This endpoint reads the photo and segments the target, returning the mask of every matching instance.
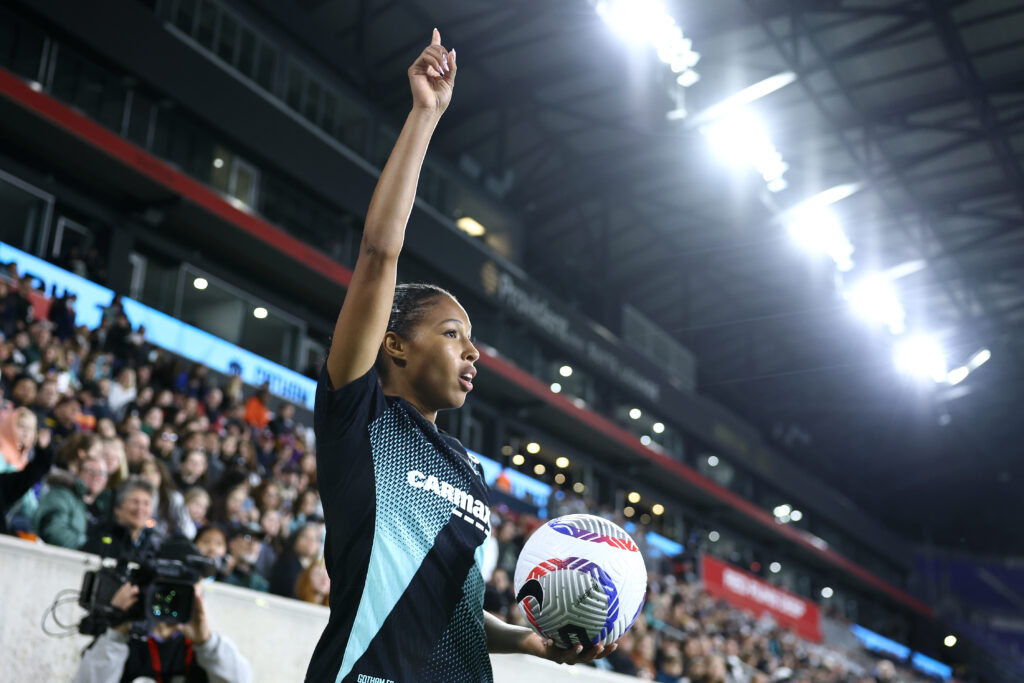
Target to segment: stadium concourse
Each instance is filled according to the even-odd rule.
[[[199,546],[220,564],[216,580],[322,605],[329,599],[329,580],[310,578],[321,566],[321,512],[310,426],[291,417],[295,406],[269,401],[260,387],[242,385],[236,376],[217,381],[208,369],[162,350],[159,342],[132,325],[115,299],[104,311],[98,328],[75,327],[74,297],[50,298],[13,264],[4,264],[0,280],[0,311],[5,339],[0,344],[4,398],[2,409],[4,470],[9,473],[38,460],[55,460],[51,470],[37,473],[38,483],[19,501],[9,501],[10,531],[30,543],[48,543],[76,549],[103,549],[101,537],[112,532],[111,493],[128,477],[139,475],[151,481],[157,493],[143,536],[156,548],[168,539],[215,535],[231,537],[238,528],[264,539],[252,564],[223,543]],[[600,667],[644,680],[701,683],[761,683],[784,680],[812,683],[877,683],[931,680],[885,659],[869,656],[836,615],[826,617],[826,643],[813,643],[779,627],[769,615],[757,616],[710,597],[697,577],[696,555],[648,555],[649,591],[644,610],[613,656],[598,663]],[[492,565],[485,596],[485,609],[512,623],[525,624],[509,581],[523,543],[544,519],[506,506],[493,507]],[[551,497],[549,517],[596,509],[595,503],[572,493]],[[31,425],[28,441],[13,439],[15,424]],[[600,513],[622,525],[627,521],[609,508]],[[57,496],[73,500],[58,507]],[[245,633],[227,634],[242,642]],[[80,526],[80,537],[67,532]]]

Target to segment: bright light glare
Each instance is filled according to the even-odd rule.
[[[720,540],[720,536],[719,532],[713,530],[709,532],[708,537],[711,542],[716,542]]]
[[[572,367],[567,365],[562,365],[559,370],[559,374],[563,377],[570,377],[573,373]]]
[[[582,494],[585,490],[585,485],[581,482],[577,482],[573,484],[573,491],[578,494]]]
[[[264,319],[268,317],[268,310],[264,307],[256,307],[253,311],[253,316],[258,319]]]
[[[787,222],[788,231],[801,245],[810,250],[825,253],[833,260],[838,270],[845,272],[853,268],[852,255],[854,250],[834,213],[825,206],[813,204],[798,209],[790,213]]]
[[[800,510],[794,509],[790,514],[790,519],[793,521],[798,521],[802,520],[803,514]]]
[[[640,439],[640,443],[645,446],[649,446],[652,442],[651,436],[647,435],[643,435]]]
[[[957,638],[951,634],[945,637],[943,642],[945,646],[951,648],[955,646],[957,642]]]
[[[535,454],[539,453],[540,449],[540,445],[536,442],[529,442],[526,447],[527,452],[531,454]]]
[[[692,73],[690,86],[700,78],[693,69],[700,60],[700,54],[693,50],[692,41],[685,36],[673,17],[667,11],[664,4],[658,0],[598,0],[593,4],[599,16],[617,33],[627,41],[635,43],[647,42],[654,47],[660,60],[669,65],[673,72],[678,74]]]
[[[213,166],[218,169],[222,168],[225,164],[224,160],[222,158],[218,157],[213,159]]]
[[[720,462],[718,456],[714,455],[711,455],[707,458],[707,462],[710,467],[714,467],[718,466],[719,462]]]
[[[556,458],[555,462],[556,466],[563,469],[569,467],[570,463],[569,459],[565,456],[561,456]]]
[[[546,469],[545,465],[541,463],[537,463],[532,470],[538,475],[542,475],[545,473]]]
[[[660,422],[655,422],[652,426],[652,431],[658,434],[664,433],[665,429],[665,425]]]
[[[991,353],[989,349],[985,348],[978,351],[968,360],[968,368],[973,371],[988,361],[991,357]]]
[[[193,282],[194,288],[198,290],[205,290],[208,286],[208,282],[205,278],[201,277],[196,277]]]
[[[627,494],[627,500],[631,503],[635,504],[640,502],[642,496],[638,492],[634,491]]]
[[[630,506],[624,507],[623,513],[625,517],[629,518],[633,517],[635,513],[635,509]]]
[[[879,277],[870,277],[846,292],[845,296],[857,313],[866,318],[884,324],[894,334],[901,334],[904,330],[905,312],[892,285],[886,279]]]
[[[664,505],[657,503],[652,506],[651,511],[654,515],[659,515],[663,514],[664,510]]]
[[[922,379],[929,378],[936,382],[940,382],[946,378],[947,374],[946,361],[941,347],[932,339],[920,336],[908,339],[897,347],[895,356],[897,368],[914,377]]]
[[[790,84],[798,78],[793,71],[785,71],[753,84],[729,97],[697,114],[690,122],[690,126],[700,125],[727,116],[733,112]]]
[[[455,222],[458,229],[473,237],[478,237],[484,235],[487,229],[480,223],[471,217],[465,216],[460,218]]]
[[[629,417],[634,420],[639,420],[642,415],[642,411],[638,408],[632,408],[629,412]]]
[[[778,561],[772,562],[769,566],[769,571],[774,574],[781,572],[782,566]]]
[[[727,162],[734,166],[753,166],[760,174],[772,192],[777,192],[786,188],[787,184],[783,177],[788,168],[762,125],[749,111],[739,111],[729,116],[701,128],[714,150]]]
[[[832,597],[834,593],[833,588],[826,586],[821,589],[821,596],[827,599]]]
[[[947,375],[946,380],[950,385],[956,385],[963,381],[969,375],[970,371],[968,367],[963,366],[952,369]]]
[[[792,510],[791,506],[787,504],[781,504],[783,505],[776,506],[773,511],[775,517],[780,518],[789,516],[791,514]]]
[[[521,454],[516,453],[512,458],[512,463],[516,466],[522,466],[525,462],[525,457]]]
[[[560,393],[562,390],[562,385],[559,383],[555,382],[550,385],[550,390],[554,393]]]
[[[557,473],[554,478],[555,483],[560,485],[565,483],[566,478],[564,474],[562,473]]]

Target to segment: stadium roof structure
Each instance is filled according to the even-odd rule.
[[[697,354],[700,392],[732,407],[802,466],[824,478],[907,538],[986,553],[1024,553],[1024,536],[1006,530],[1024,516],[1021,391],[1024,374],[1024,58],[1024,5],[1010,0],[727,0],[665,4],[699,54],[699,81],[684,88],[651,46],[623,41],[587,0],[530,0],[502,3],[443,0],[299,0],[322,46],[352,84],[400,120],[409,102],[405,70],[436,24],[462,65],[455,100],[435,139],[435,149],[454,161],[471,159],[487,178],[502,179],[501,200],[522,218],[521,264],[532,276],[594,316],[628,302]],[[795,82],[748,105],[786,164],[785,189],[771,193],[757,172],[722,165],[697,123],[701,111],[750,85],[786,71],[796,75]],[[839,185],[854,192],[829,208],[853,248],[852,267],[801,247],[787,222],[801,202]],[[912,380],[894,369],[893,354],[900,341],[924,332],[937,341],[951,370],[986,348],[992,360],[956,383]],[[879,275],[898,293],[907,331],[895,334],[857,314],[848,299],[855,286]]]

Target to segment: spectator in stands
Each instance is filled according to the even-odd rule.
[[[299,494],[295,501],[293,508],[294,519],[292,523],[292,528],[296,529],[310,521],[322,521],[323,519],[321,500],[318,492],[314,489],[306,489]]]
[[[264,537],[264,533],[259,524],[247,523],[236,528],[230,533],[228,546],[229,552],[226,562],[226,571],[223,581],[230,584],[244,587],[263,592],[269,592],[269,582],[254,569],[260,554]]]
[[[40,538],[47,543],[73,549],[81,548],[86,542],[89,523],[89,514],[87,506],[94,504],[105,489],[107,474],[106,463],[98,440],[90,435],[81,435],[60,449],[58,459],[67,469],[54,469],[46,479],[48,489],[40,498],[34,522],[35,531]]]
[[[516,604],[514,590],[508,574],[502,567],[496,567],[492,573],[490,579],[487,583],[484,598],[484,609],[505,621],[510,621],[512,606]]]
[[[153,511],[153,528],[163,536],[172,537],[183,537],[191,540],[196,535],[196,527],[186,508],[183,494],[175,488],[172,478],[163,462],[158,459],[151,459],[142,464],[139,474],[151,484],[154,490]]]
[[[264,383],[256,393],[247,400],[245,407],[245,422],[254,428],[261,429],[265,429],[270,421],[270,412],[267,406],[267,402],[270,394],[269,389],[269,384]]]
[[[206,526],[208,522],[207,517],[211,501],[209,494],[204,488],[196,486],[187,490],[184,495],[185,505],[190,517],[198,530],[200,530]]]
[[[108,436],[100,433],[101,441],[108,472],[107,488],[113,490],[120,486],[129,476],[129,466],[123,441],[114,435]]]
[[[321,536],[321,524],[310,523],[304,525],[293,533],[284,552],[278,559],[271,570],[269,589],[273,593],[288,597],[295,597],[295,586],[299,576],[322,553]]]
[[[208,484],[207,477],[208,461],[207,454],[199,448],[193,448],[186,451],[183,457],[178,471],[173,475],[175,484],[179,491],[185,491],[196,486],[206,488]]]
[[[215,561],[217,569],[218,580],[222,579],[225,570],[228,542],[224,531],[216,525],[210,525],[198,530],[195,540],[195,545],[201,554]]]
[[[0,463],[0,472],[21,470],[28,464],[36,438],[37,428],[37,419],[34,413],[26,407],[18,407],[2,416],[0,423],[0,452],[2,456]]]
[[[54,452],[49,443],[49,432],[44,430],[37,435],[33,429],[30,438],[33,443],[28,446],[34,455],[22,469],[6,471],[0,475],[0,533],[8,534],[7,516],[12,507],[38,482],[49,472],[54,460]]]
[[[72,683],[117,683],[121,681],[147,680],[168,681],[182,680],[218,683],[248,683],[252,678],[251,666],[230,639],[223,635],[212,631],[202,595],[202,583],[195,586],[195,598],[192,618],[187,624],[177,625],[157,622],[146,639],[129,638],[130,622],[121,623],[98,636],[85,651]],[[110,604],[126,613],[139,600],[139,587],[126,583],[113,596]],[[189,546],[180,555],[195,554],[195,548]],[[167,553],[169,559],[182,559],[177,554]]]
[[[108,398],[108,405],[117,420],[122,419],[125,408],[137,397],[136,372],[132,367],[124,367],[118,372],[116,381],[112,383]]]
[[[53,432],[53,438],[58,447],[66,440],[78,432],[78,418],[80,411],[80,405],[77,399],[72,396],[65,395],[59,399],[51,414],[45,418],[44,425]]]
[[[132,433],[127,437],[125,451],[129,469],[136,472],[140,469],[142,464],[153,456],[150,450],[150,437],[143,431],[139,430]]]
[[[83,550],[106,557],[121,558],[136,558],[153,556],[164,540],[163,536],[149,525],[154,507],[155,490],[151,482],[140,476],[131,476],[117,491],[112,519],[106,524],[99,526],[89,535],[89,539]]]
[[[294,594],[297,599],[307,602],[329,607],[330,579],[323,558],[318,558],[301,573],[295,584]]]
[[[37,382],[29,375],[23,374],[17,376],[11,383],[8,393],[11,401],[15,407],[34,407],[37,396]]]
[[[279,438],[283,436],[290,436],[294,434],[296,425],[294,418],[295,414],[295,406],[289,403],[283,403],[280,407],[278,414],[275,418],[270,421],[269,428],[274,435]]]

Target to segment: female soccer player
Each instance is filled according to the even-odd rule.
[[[434,129],[451,98],[457,68],[456,53],[443,48],[436,28],[430,43],[408,70],[414,104],[379,180],[368,211],[357,264],[335,328],[332,344],[318,383],[314,420],[319,478],[327,525],[325,557],[331,578],[330,619],[310,662],[306,680],[339,682],[492,681],[488,652],[530,654],[566,663],[583,662],[610,654],[615,647],[560,649],[526,628],[511,626],[483,612],[482,544],[490,530],[488,494],[480,466],[456,439],[438,430],[434,423],[438,411],[462,406],[473,382],[478,353],[471,341],[471,324],[465,311],[450,293],[430,285],[396,285],[397,265],[425,151]]]

